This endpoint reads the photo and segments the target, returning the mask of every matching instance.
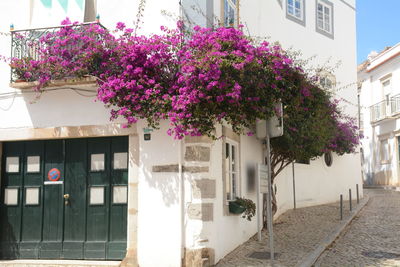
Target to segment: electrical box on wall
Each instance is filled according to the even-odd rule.
[[[282,103],[279,103],[275,105],[275,110],[277,114],[267,120],[261,120],[257,121],[256,126],[256,137],[261,140],[265,139],[267,135],[267,129],[270,138],[274,137],[278,137],[283,135],[283,108]]]
[[[283,108],[282,103],[279,103],[275,105],[275,111],[277,114],[270,118],[267,122],[267,128],[269,132],[269,136],[272,138],[273,137],[278,137],[283,135]]]

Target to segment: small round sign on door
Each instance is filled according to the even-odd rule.
[[[56,168],[52,168],[54,169],[50,169],[48,173],[48,180],[51,181],[57,181],[61,178],[61,174],[59,170]]]

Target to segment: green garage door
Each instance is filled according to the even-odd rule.
[[[0,199],[0,258],[5,259],[19,258],[32,259],[38,258],[57,259],[95,259],[116,260],[125,257],[126,247],[127,225],[128,137],[112,137],[107,138],[74,139],[41,141],[11,142],[3,143],[1,188]]]

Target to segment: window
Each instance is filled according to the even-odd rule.
[[[90,205],[103,205],[104,203],[104,193],[105,191],[103,186],[94,186],[90,187]]]
[[[40,156],[28,156],[27,159],[27,173],[39,173],[40,171]]]
[[[233,27],[237,26],[237,18],[238,20],[237,13],[237,4],[238,0],[224,0],[224,16],[223,14],[224,22],[224,26],[227,27]]]
[[[303,25],[305,25],[305,11],[304,0],[287,0],[286,10],[287,15],[286,16],[287,18],[299,23]]]
[[[238,151],[238,147],[237,143],[233,142],[234,141],[227,140],[225,144],[225,174],[226,196],[227,201],[235,200],[238,195],[239,178]]]
[[[7,157],[6,160],[6,173],[19,173],[19,157]]]
[[[390,157],[389,152],[390,154],[389,145],[388,139],[385,139],[380,141],[380,160],[381,164],[388,164],[390,161]]]
[[[325,0],[317,0],[316,11],[316,27],[317,31],[329,37],[333,38],[333,4]]]
[[[113,169],[116,170],[127,169],[128,167],[128,153],[126,152],[120,152],[118,153],[114,153],[113,165]]]
[[[391,94],[391,80],[389,79],[382,81],[382,92],[385,97],[386,97]]]
[[[39,205],[40,189],[39,187],[29,187],[25,188],[25,205]]]
[[[328,167],[332,166],[333,160],[332,152],[328,151],[330,152],[326,152],[324,155],[324,159],[325,163]]]
[[[336,78],[332,73],[322,70],[324,71],[320,71],[318,75],[319,77],[319,82],[322,88],[328,90],[334,90],[336,86]]]
[[[105,169],[105,162],[104,164],[105,159],[105,155],[103,154],[91,154],[91,171],[104,171]]]

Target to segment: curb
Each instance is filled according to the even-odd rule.
[[[398,186],[382,185],[364,185],[363,188],[366,189],[376,189],[391,190],[400,191],[400,187]]]
[[[349,217],[345,219],[340,223],[334,229],[326,238],[322,240],[314,250],[303,258],[295,267],[312,267],[321,255],[339,236],[343,231],[352,221],[355,217],[366,205],[369,201],[370,198],[366,195],[360,202],[356,209],[351,213]]]

